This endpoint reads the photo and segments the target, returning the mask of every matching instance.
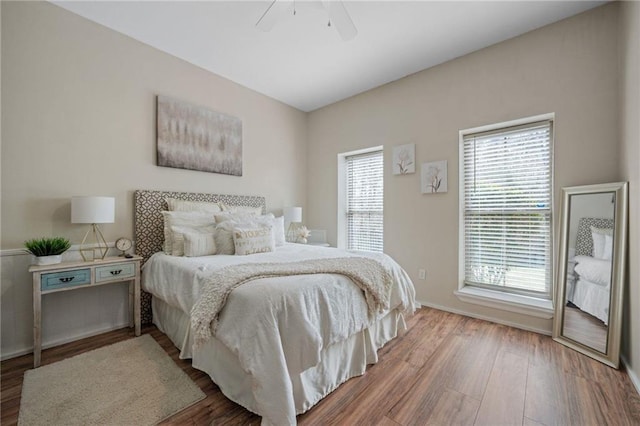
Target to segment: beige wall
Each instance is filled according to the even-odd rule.
[[[640,240],[640,2],[624,2],[621,7],[620,22],[621,39],[620,50],[621,65],[620,69],[621,83],[621,162],[623,179],[629,181],[629,260],[627,287],[625,295],[625,315],[623,323],[623,343],[622,354],[640,392],[640,248],[639,244]]]
[[[66,236],[75,244],[79,244],[87,227],[70,224],[70,198],[74,195],[106,195],[116,197],[116,221],[102,227],[108,242],[120,236],[133,237],[133,191],[137,188],[266,196],[268,210],[276,211],[287,205],[306,205],[306,114],[71,13],[47,2],[2,2],[2,41],[1,216],[1,328],[0,355],[4,358],[30,352],[32,338],[31,277],[27,271],[31,258],[13,249],[21,248],[24,240],[32,237],[58,235]],[[159,93],[241,118],[243,122],[243,159],[244,173],[242,177],[159,167],[155,166],[155,97]],[[43,303],[43,344],[50,346],[123,326],[128,323],[127,289],[124,284],[47,295]],[[64,256],[77,256],[78,252],[68,251]]]
[[[336,242],[336,170],[338,153],[376,145],[385,145],[385,250],[407,270],[416,285],[418,299],[429,304],[549,332],[552,322],[464,303],[453,296],[458,284],[458,130],[546,113],[555,113],[555,218],[559,218],[560,188],[564,186],[609,182],[619,180],[619,153],[617,41],[618,5],[610,4],[421,72],[311,113],[309,117],[308,176],[308,222],[312,227],[327,228],[331,242]],[[420,192],[420,174],[392,176],[390,162],[392,146],[415,142],[417,165],[427,161],[448,160],[449,193],[424,196]],[[427,268],[427,281],[418,280],[418,268]]]
[[[306,180],[306,114],[176,58],[45,2],[2,2],[2,249],[18,248],[26,238],[41,236],[60,235],[69,237],[73,243],[80,243],[85,227],[70,224],[70,197],[74,195],[104,195],[116,197],[116,222],[102,227],[106,238],[110,242],[121,236],[133,236],[133,189],[153,189],[259,195],[266,196],[269,210],[276,210],[285,205],[304,205]],[[155,97],[159,93],[241,118],[243,123],[243,177],[159,167],[155,166]],[[287,167],[272,167],[276,163]]]

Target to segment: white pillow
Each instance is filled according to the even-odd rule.
[[[259,226],[235,225],[233,231],[233,237],[236,255],[247,255],[259,253],[271,252],[275,250],[275,244],[274,235],[271,227],[265,225]]]
[[[276,218],[272,213],[268,213],[268,214],[258,217],[253,220],[256,223],[271,226],[274,234],[274,237],[276,248],[285,244],[284,219],[284,217],[282,216]]]
[[[598,228],[591,226],[591,230],[593,243],[593,251],[592,253],[594,258],[604,259],[606,247],[605,235],[612,236],[612,229]]]
[[[195,227],[211,225],[215,225],[215,220],[212,215],[208,213],[196,212],[168,211],[161,211],[164,219],[164,243],[163,250],[168,254],[172,254],[173,245],[172,240],[172,235],[171,226],[188,226]]]
[[[216,213],[223,211],[218,203],[210,202],[190,201],[168,198],[166,200],[168,207],[168,211],[184,211],[191,212]]]
[[[231,220],[232,221],[249,221],[257,216],[243,212],[235,212],[224,211],[226,212],[221,212],[214,215],[215,221],[218,224],[222,223],[222,222]]]
[[[262,213],[262,207],[240,206],[229,206],[223,203],[220,203],[223,212],[238,213],[244,213],[249,214],[255,216],[260,216]]]
[[[580,277],[586,280],[603,286],[607,286],[610,284],[611,276],[611,260],[598,259],[588,256],[579,255],[575,257],[576,264],[574,271],[579,274]]]
[[[216,227],[215,224],[210,224],[203,226],[172,226],[171,229],[172,233],[171,234],[172,249],[170,254],[174,256],[185,256],[185,236],[187,233],[196,234],[211,234],[211,238],[213,239],[213,235]]]
[[[611,260],[612,258],[613,246],[613,236],[611,235],[605,235],[605,242],[603,255],[603,259],[607,260]]]
[[[188,257],[195,257],[200,256],[215,255],[217,250],[215,243],[215,237],[213,232],[209,233],[191,232],[186,232],[183,234],[184,238],[184,255]]]

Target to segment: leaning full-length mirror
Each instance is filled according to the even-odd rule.
[[[619,362],[625,259],[626,255],[627,209],[627,183],[616,183],[563,188],[560,248],[559,252],[553,339],[617,369]]]

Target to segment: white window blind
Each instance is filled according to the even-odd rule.
[[[552,121],[543,121],[495,131],[464,135],[463,143],[464,263],[464,284],[485,287],[518,293],[531,294],[549,298],[551,291],[551,231],[552,167],[551,147]]]
[[[383,252],[383,151],[377,151],[345,157],[346,167],[346,183],[347,249],[360,250]]]

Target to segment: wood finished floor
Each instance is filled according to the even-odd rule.
[[[640,398],[626,373],[609,368],[553,341],[550,337],[423,307],[408,322],[409,330],[379,351],[379,362],[369,367],[365,375],[349,380],[305,414],[297,416],[300,425],[322,425],[329,424],[397,426],[406,425],[640,425]],[[164,424],[216,425],[259,425],[260,418],[225,398],[206,374],[192,368],[189,362],[178,359],[178,352],[166,336],[152,326],[147,326],[142,333],[150,333],[174,360],[201,388],[208,395],[204,400],[168,419]],[[17,424],[23,373],[32,366],[32,355],[28,355],[1,362],[1,425]],[[131,330],[123,329],[43,351],[43,365],[132,337]]]

